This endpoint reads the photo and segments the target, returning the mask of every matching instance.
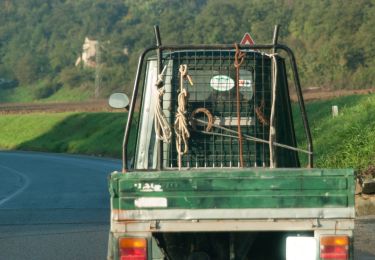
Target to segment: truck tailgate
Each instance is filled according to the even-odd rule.
[[[249,169],[225,169],[193,170],[154,172],[130,172],[125,174],[113,173],[110,178],[109,185],[113,218],[120,220],[137,219],[141,220],[164,219],[244,219],[279,218],[354,218],[354,196],[355,182],[353,169],[275,169],[251,168]]]

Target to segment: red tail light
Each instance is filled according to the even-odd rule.
[[[144,238],[120,238],[119,243],[119,248],[120,260],[147,260],[147,240]]]
[[[321,259],[340,260],[345,260],[349,259],[349,238],[346,236],[324,236],[320,238],[320,255]]]

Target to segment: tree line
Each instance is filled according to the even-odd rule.
[[[39,98],[47,97],[61,88],[93,87],[95,75],[92,68],[75,67],[74,63],[81,53],[85,37],[97,40],[101,43],[102,57],[101,75],[104,88],[103,96],[118,89],[130,93],[131,83],[133,79],[138,55],[143,48],[154,44],[153,25],[160,24],[163,43],[233,43],[240,40],[245,32],[250,32],[257,43],[271,43],[274,24],[281,24],[280,42],[285,43],[295,50],[303,87],[347,88],[373,88],[375,76],[374,46],[375,30],[375,0],[316,0],[312,1],[292,0],[193,0],[186,1],[174,0],[16,0],[2,0],[0,4],[0,78],[3,82],[14,81],[18,84],[0,85],[25,88],[39,86]]]

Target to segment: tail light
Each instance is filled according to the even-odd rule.
[[[341,260],[345,260],[349,259],[349,240],[348,236],[322,236],[320,239],[320,259]]]
[[[119,241],[119,248],[120,260],[147,260],[147,240],[144,238],[120,238]]]

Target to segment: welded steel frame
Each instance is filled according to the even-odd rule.
[[[162,45],[160,37],[159,29],[155,27],[156,45],[145,49],[141,54],[139,58],[132,96],[128,112],[128,119],[125,127],[122,148],[123,173],[127,172],[128,168],[127,155],[127,148],[132,121],[141,80],[141,76],[145,59],[148,54],[153,51],[157,51],[158,67],[158,73],[160,73],[162,64],[162,53],[166,51],[170,52],[188,50],[234,50],[234,44],[210,44],[188,45]],[[297,69],[297,65],[294,53],[288,46],[277,43],[277,29],[275,29],[273,44],[240,45],[238,45],[241,50],[269,50],[276,53],[280,50],[285,52],[289,58],[292,71],[295,89],[297,96],[305,134],[307,140],[308,162],[308,167],[313,168],[313,146],[311,133],[305,107],[300,81]],[[159,151],[158,166],[158,170],[162,170],[163,153]],[[140,100],[140,108],[142,105],[142,100]],[[161,149],[161,141],[160,141],[159,149]]]

